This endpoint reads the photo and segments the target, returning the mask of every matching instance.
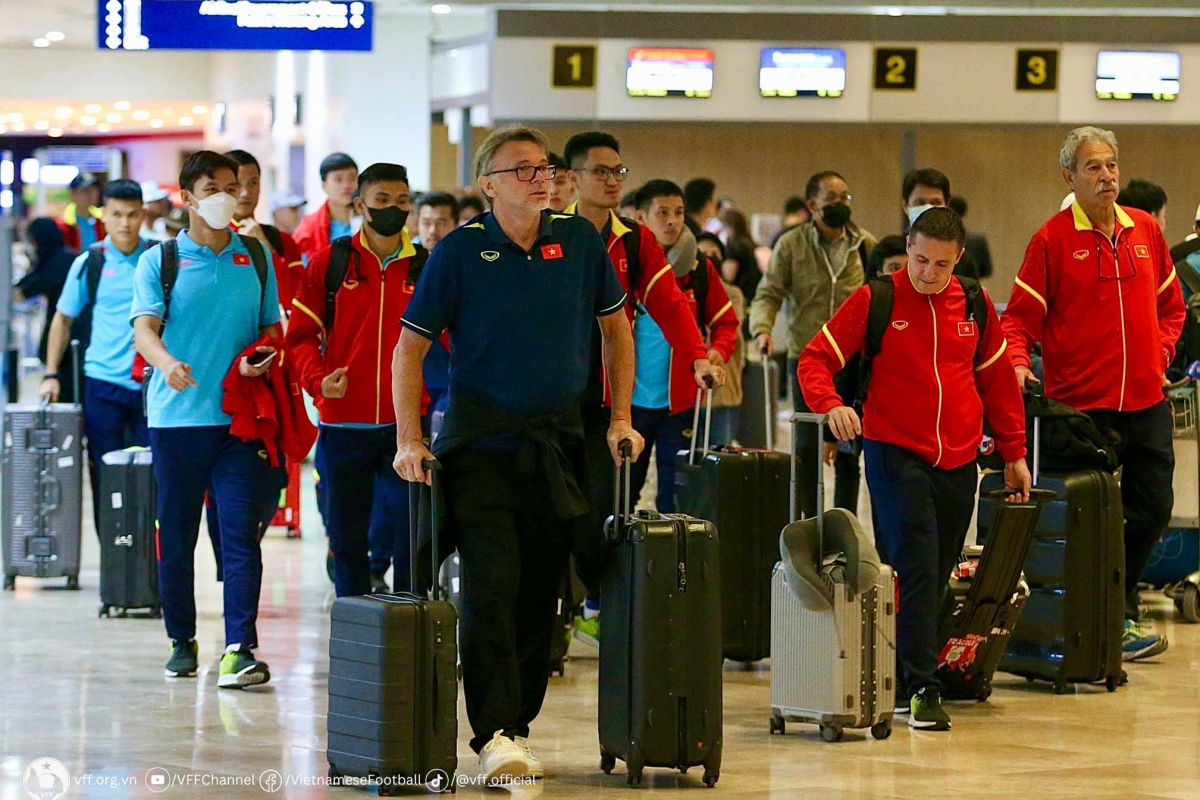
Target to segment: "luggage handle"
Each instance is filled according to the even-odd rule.
[[[1039,478],[1040,470],[1041,420],[1041,414],[1033,413],[1034,438],[1032,460],[1032,484],[1036,486]],[[1040,382],[1026,382],[1022,389],[1031,397],[1041,401],[1044,406],[1045,398],[1045,391],[1044,384]]]
[[[1047,500],[1052,500],[1057,496],[1055,492],[1048,490],[1034,488],[1030,490],[1030,504],[1035,502],[1038,504]],[[1002,500],[1013,495],[1020,494],[1021,490],[1007,488],[997,489],[986,492],[983,496],[987,499]]]
[[[765,426],[766,437],[765,439],[767,451],[774,451],[773,441],[774,425],[774,420],[771,409],[770,366],[771,360],[765,351],[762,360],[764,374]]]
[[[621,464],[614,467],[614,509],[611,525],[607,533],[610,541],[615,544],[621,541],[624,529],[632,515],[630,506],[631,480],[632,441],[624,438],[617,447],[622,458]]]
[[[701,456],[702,461],[711,451],[710,443],[713,385],[713,380],[711,376],[705,376],[705,388],[698,387],[694,414],[688,462],[689,466],[695,466],[697,431],[699,426],[701,399],[705,396],[705,411],[704,444]]]
[[[440,600],[438,574],[438,519],[436,489],[437,484],[436,475],[442,465],[437,458],[422,460],[422,468],[430,473],[431,564],[432,600]],[[412,482],[409,487],[409,565],[411,593],[417,597],[417,572],[416,561],[418,550],[418,542],[420,482]]]
[[[792,522],[797,521],[798,455],[798,441],[797,428],[799,424],[814,424],[817,428],[817,454],[818,458],[816,487],[817,495],[817,522],[819,537],[819,552],[823,554],[823,544],[820,540],[823,533],[824,497],[824,466],[821,460],[821,454],[824,448],[824,430],[829,418],[829,414],[817,414],[809,412],[794,412],[792,416],[792,434],[790,491],[789,506],[790,511],[789,515]]]

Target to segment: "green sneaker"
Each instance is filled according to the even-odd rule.
[[[939,689],[927,685],[911,697],[909,723],[910,727],[922,730],[937,731],[945,731],[951,728],[950,718],[941,705]]]
[[[198,644],[193,640],[174,640],[171,649],[171,656],[165,667],[164,674],[168,677],[189,677],[194,676],[198,670]]]
[[[241,688],[265,683],[271,680],[268,665],[264,662],[256,660],[250,650],[239,643],[228,646],[220,664],[218,686],[222,688]]]
[[[1147,630],[1141,621],[1125,619],[1122,643],[1122,657],[1124,661],[1135,661],[1160,655],[1168,649],[1169,643],[1165,637]]]
[[[598,616],[590,619],[586,619],[581,616],[575,618],[575,627],[574,636],[581,641],[595,647],[599,647],[600,633],[600,619]]]

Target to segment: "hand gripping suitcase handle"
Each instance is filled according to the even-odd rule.
[[[698,387],[694,414],[688,461],[689,466],[695,466],[697,431],[699,426],[702,395],[705,399],[704,445],[701,455],[702,460],[710,451],[710,444],[713,386],[713,380],[711,376],[705,376],[705,388]]]
[[[607,537],[614,543],[620,542],[623,536],[624,529],[631,516],[631,503],[630,499],[631,487],[632,440],[624,439],[619,443],[618,448],[621,457],[621,463],[614,467],[614,503],[612,521],[607,530]]]
[[[790,495],[790,521],[795,522],[798,518],[797,500],[798,478],[798,428],[800,424],[814,424],[817,428],[817,461],[816,502],[818,530],[823,532],[824,492],[823,464],[821,460],[824,447],[824,430],[829,418],[828,414],[817,414],[809,412],[795,412],[792,416],[792,433]]]
[[[438,600],[440,588],[438,578],[438,517],[436,487],[438,482],[436,476],[442,465],[438,458],[422,460],[422,468],[430,473],[431,564],[432,600]],[[418,551],[419,506],[421,483],[414,482],[409,485],[409,553],[410,591],[417,593],[417,574],[416,559]]]

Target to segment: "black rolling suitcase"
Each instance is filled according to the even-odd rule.
[[[773,435],[775,415],[779,403],[782,368],[773,357],[767,356],[762,359],[762,369],[752,368],[749,362],[743,372],[743,400],[740,410],[737,440],[743,447],[773,449]]]
[[[1013,630],[998,669],[1030,679],[1052,681],[1056,693],[1064,692],[1068,684],[1104,682],[1108,691],[1115,691],[1120,684],[1125,593],[1125,562],[1123,510],[1119,485],[1113,473],[1092,469],[1066,473],[1039,474],[1040,427],[1035,421],[1033,459],[1038,488],[1054,493],[1052,498],[1045,499],[1023,571],[1031,592],[1018,623]],[[1004,501],[988,498],[986,493],[1003,488],[1003,475],[993,473],[982,480],[977,539],[987,548],[996,516],[995,504]]]
[[[1054,497],[1052,492],[1034,489],[1029,502],[1015,503],[1002,502],[1009,493],[1003,489],[985,495],[992,516],[986,522],[991,534],[976,563],[969,562],[975,573],[969,580],[953,580],[944,600],[939,619],[940,658],[937,674],[943,698],[951,700],[987,700],[992,691],[992,679],[1027,600],[1029,587],[1022,585],[1022,570],[1033,539],[1043,502]]]
[[[676,455],[676,504],[681,513],[714,522],[722,540],[721,587],[722,613],[722,648],[724,657],[733,661],[754,662],[771,656],[771,583],[774,567],[779,558],[779,534],[789,522],[790,463],[788,455],[767,450],[752,450],[730,447],[709,449],[712,394],[709,390],[703,449],[698,458],[696,445],[700,402],[698,394],[691,449]]]
[[[156,494],[152,455],[148,448],[130,448],[105,454],[101,458],[98,520],[101,549],[100,576],[101,616],[125,616],[128,610],[147,609],[155,617],[161,616],[157,569]]]
[[[705,784],[712,787],[719,778],[722,749],[722,662],[720,634],[720,559],[717,529],[709,522],[682,515],[629,514],[629,460],[627,456],[615,489],[615,513],[606,526],[606,534],[617,547],[605,562],[601,596],[605,622],[601,630],[599,684],[599,732],[602,771],[610,774],[618,759],[626,761],[629,786],[641,782],[645,766],[686,770],[702,764]]]
[[[330,779],[349,777],[369,780],[384,797],[415,781],[438,793],[454,787],[457,767],[457,614],[451,602],[439,600],[436,580],[432,600],[412,594],[386,594],[339,598],[333,604],[331,622],[327,753]],[[416,547],[417,484],[410,487],[410,547],[415,555]],[[436,563],[437,543],[436,503],[432,503],[432,552]],[[415,558],[410,565],[411,584],[417,585]],[[439,465],[434,461],[425,467],[436,470]],[[439,573],[434,562],[432,575]]]

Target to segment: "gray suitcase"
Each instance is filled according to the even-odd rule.
[[[771,619],[771,733],[784,734],[787,720],[819,724],[821,738],[828,743],[842,740],[844,728],[869,728],[874,739],[886,739],[891,735],[895,700],[896,651],[895,576],[890,567],[883,566],[873,589],[856,595],[849,586],[835,583],[833,610],[818,612],[807,610],[785,584],[781,563],[772,574]],[[798,422],[819,424],[818,453],[823,445],[824,415],[796,413],[793,418],[793,443]],[[822,472],[818,471],[818,509],[824,510],[824,485]],[[794,487],[796,480],[795,450],[793,446],[792,477]],[[796,518],[794,488],[792,518]]]
[[[81,404],[46,403],[36,405],[6,404],[4,414],[3,462],[0,489],[0,536],[3,546],[4,590],[14,590],[16,577],[54,578],[67,577],[67,589],[79,589],[78,575],[80,570],[83,467],[83,425]],[[72,342],[77,372],[80,359],[77,342]]]

